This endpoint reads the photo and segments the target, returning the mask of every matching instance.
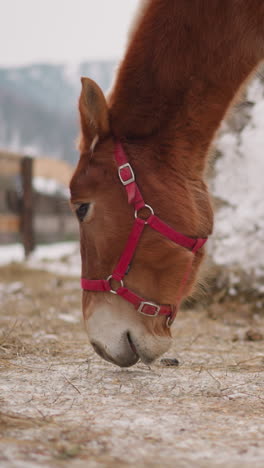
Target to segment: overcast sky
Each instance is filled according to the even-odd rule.
[[[39,62],[77,62],[92,59],[115,59],[121,56],[125,44],[127,31],[135,10],[140,0],[0,0],[1,7],[0,22],[0,66],[18,65]]]

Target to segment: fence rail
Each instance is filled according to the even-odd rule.
[[[51,242],[77,238],[77,233],[78,227],[75,219],[69,208],[69,204],[65,195],[61,192],[50,194],[41,193],[34,189],[34,177],[52,178],[60,184],[66,186],[69,180],[72,170],[71,166],[62,161],[53,160],[44,158],[35,160],[30,157],[4,152],[0,152],[0,243],[7,243],[18,241],[23,243],[26,257],[33,250],[36,243],[43,242]]]
[[[20,216],[16,215],[8,214],[0,214],[0,233],[19,233],[20,231]]]

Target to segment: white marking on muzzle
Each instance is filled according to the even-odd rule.
[[[110,356],[116,361],[128,361],[131,357],[131,353],[134,354],[133,350],[135,346],[138,356],[145,362],[151,362],[168,350],[171,342],[171,338],[153,335],[148,331],[135,308],[118,296],[112,296],[105,294],[100,297],[96,294],[90,302],[87,312],[86,326],[90,342],[98,345]],[[133,345],[131,346],[130,340],[132,340]]]

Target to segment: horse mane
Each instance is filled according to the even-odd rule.
[[[145,0],[141,4],[131,28],[127,50],[124,58],[119,67],[114,85],[108,100],[112,133],[118,138],[127,141],[144,141],[164,154],[182,155],[189,158],[195,154],[200,163],[195,168],[203,171],[207,154],[216,131],[240,88],[264,56],[264,42],[261,27],[264,14],[264,4],[258,0],[221,0],[207,1],[195,0],[191,2],[184,0]]]

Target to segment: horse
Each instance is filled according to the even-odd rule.
[[[213,230],[213,209],[205,180],[207,162],[216,133],[223,119],[264,57],[264,2],[260,0],[144,0],[132,28],[124,57],[117,71],[115,82],[107,98],[93,80],[83,77],[79,105],[81,134],[79,144],[80,158],[70,183],[71,205],[79,221],[80,229],[80,247],[82,263],[83,315],[90,342],[97,353],[104,359],[121,367],[133,366],[139,359],[148,365],[169,349],[172,340],[170,328],[182,300],[193,294],[205,252],[204,243]]]

